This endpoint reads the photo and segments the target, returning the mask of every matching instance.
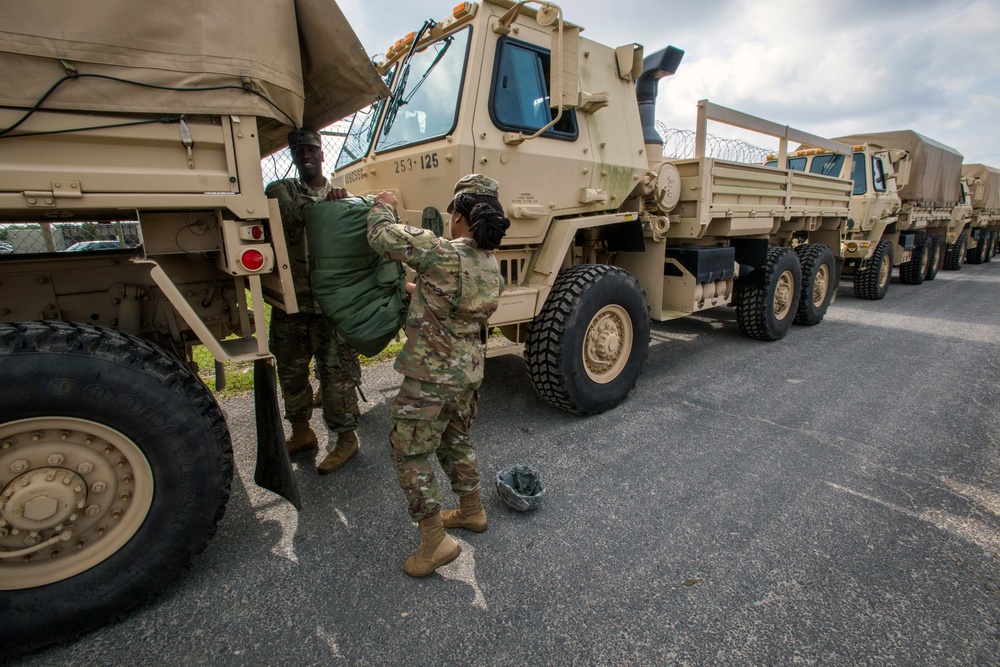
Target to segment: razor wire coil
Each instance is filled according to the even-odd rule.
[[[752,164],[762,164],[773,150],[754,145],[746,140],[720,137],[709,134],[706,138],[706,151],[707,157]],[[696,132],[692,130],[669,128],[661,121],[656,121],[656,131],[664,141],[663,156],[680,159],[693,158],[695,154]]]

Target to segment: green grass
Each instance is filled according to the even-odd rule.
[[[215,391],[215,361],[208,349],[201,345],[197,345],[192,348],[192,359],[198,364],[198,375],[207,386],[219,397],[227,397],[240,395],[253,390],[254,383],[253,362],[224,363],[226,381],[226,385],[222,391]],[[360,362],[363,367],[394,359],[402,348],[403,344],[402,340],[392,340],[384,350],[374,357],[360,356]],[[265,326],[265,332],[270,319],[271,306],[266,303],[264,308]]]

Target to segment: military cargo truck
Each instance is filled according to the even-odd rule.
[[[441,212],[451,197],[453,183],[466,173],[481,172],[500,181],[500,199],[512,223],[502,246],[496,253],[507,284],[491,323],[522,348],[532,382],[540,395],[558,407],[585,415],[615,407],[633,388],[646,358],[651,319],[660,321],[735,304],[739,329],[751,337],[770,341],[784,337],[793,320],[818,323],[831,299],[841,230],[846,223],[851,185],[846,179],[711,159],[704,155],[704,128],[710,117],[758,126],[782,135],[786,128],[703,102],[699,155],[687,160],[665,160],[654,117],[658,82],[678,68],[684,52],[671,46],[648,56],[641,45],[606,46],[585,38],[553,3],[492,1],[460,4],[445,20],[429,22],[389,48],[380,70],[390,81],[391,96],[356,116],[336,166],[335,181],[357,194],[392,190],[405,223],[441,230],[445,227]]]
[[[967,164],[962,166],[962,173],[971,194],[972,216],[970,222],[971,234],[976,237],[976,247],[969,249],[967,260],[972,263],[989,262],[996,253],[1000,234],[1000,170],[981,164]],[[983,237],[985,242],[979,243]]]
[[[912,131],[907,130],[840,137],[833,140],[854,146],[850,174],[853,183],[849,223],[844,242],[845,274],[853,275],[854,293],[859,298],[876,300],[884,297],[890,284],[892,266],[898,266],[900,283],[917,284],[934,279],[941,267],[957,271],[964,262],[968,248],[977,243],[978,235],[971,241],[967,232],[971,211],[968,201],[968,189],[961,172],[962,156],[955,150]],[[788,168],[814,173],[827,173],[841,170],[844,158],[830,154],[821,147],[804,145],[788,157]],[[779,166],[779,159],[772,157],[767,164]]]
[[[26,11],[10,0],[0,2],[0,225],[27,224],[44,242],[35,249],[0,255],[0,623],[0,646],[33,646],[64,638],[121,616],[171,579],[211,539],[228,499],[232,474],[231,440],[222,411],[191,368],[191,346],[204,344],[218,361],[255,361],[258,437],[257,482],[295,501],[275,393],[274,374],[264,329],[264,304],[296,312],[278,209],[264,195],[260,157],[281,148],[292,125],[324,126],[388,93],[336,4],[317,0],[283,0],[256,4],[252,13],[233,0],[186,5],[182,16],[173,7],[113,0],[83,9],[69,0],[54,0],[44,12]],[[52,229],[56,225],[121,226],[135,226],[137,243],[61,252]]]

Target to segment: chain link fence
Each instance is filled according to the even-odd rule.
[[[123,221],[103,222],[17,223],[8,223],[0,224],[0,255],[130,249],[138,247],[141,243],[138,223],[134,221]]]

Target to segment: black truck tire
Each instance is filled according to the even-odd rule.
[[[739,305],[737,309],[737,323],[741,331],[746,335],[757,340],[772,341],[781,339],[785,336],[795,317],[799,304],[802,280],[800,263],[796,253],[784,247],[769,247],[765,266],[758,270],[764,271],[763,287],[742,286]]]
[[[587,264],[566,269],[557,278],[542,310],[531,324],[525,343],[524,355],[532,385],[540,396],[554,406],[581,415],[596,414],[612,408],[626,398],[640,375],[647,355],[650,337],[649,309],[644,293],[636,278],[624,269],[608,265]]]
[[[901,283],[905,284],[918,285],[923,283],[929,267],[931,239],[929,237],[925,237],[924,241],[914,249],[911,260],[900,265],[899,270],[899,278]]]
[[[985,263],[986,259],[987,250],[989,243],[989,239],[988,232],[983,231],[977,242],[977,247],[967,250],[967,259],[968,263],[977,265]]]
[[[933,235],[931,238],[930,255],[925,276],[925,281],[934,280],[943,266],[945,251],[945,244],[944,237],[940,235]]]
[[[795,251],[799,258],[801,270],[801,293],[794,323],[805,325],[816,325],[822,320],[830,305],[837,290],[835,258],[831,249],[827,245],[810,243],[797,246]]]
[[[854,292],[856,297],[867,300],[881,300],[887,292],[891,278],[891,274],[893,254],[892,241],[884,240],[879,242],[865,269],[861,271],[857,271],[854,276]]]
[[[965,262],[966,258],[968,241],[968,235],[964,233],[957,238],[955,243],[948,247],[944,259],[943,268],[947,270],[960,270]]]
[[[92,325],[49,321],[0,324],[0,366],[5,370],[0,395],[0,511],[7,524],[0,530],[0,544],[7,552],[43,547],[23,557],[0,559],[0,645],[26,650],[61,641],[118,619],[175,579],[178,572],[208,544],[224,511],[232,479],[231,438],[221,410],[204,384],[176,358],[136,337]]]

